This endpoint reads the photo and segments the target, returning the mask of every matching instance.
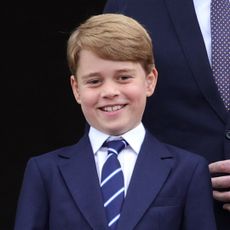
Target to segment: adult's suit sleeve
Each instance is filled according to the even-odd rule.
[[[104,8],[104,13],[121,13],[121,7],[125,5],[124,2],[124,0],[116,1],[118,0],[108,0],[106,3],[105,7]]]
[[[47,223],[48,213],[48,204],[47,193],[45,190],[44,182],[42,178],[41,173],[35,159],[32,159],[28,161],[24,176],[21,190],[18,202],[18,205],[17,209],[14,230],[30,230],[34,229],[39,230],[43,230],[48,229]]]
[[[184,211],[184,216],[183,229],[188,230],[215,230],[216,226],[213,207],[213,203],[211,187],[211,181],[210,174],[208,170],[208,166],[205,159],[201,158],[195,170],[191,179],[187,193],[187,199]]]

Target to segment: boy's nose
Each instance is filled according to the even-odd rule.
[[[108,83],[104,84],[104,85],[101,92],[101,96],[107,98],[111,98],[116,96],[120,94],[118,93],[120,93],[117,85],[113,83]]]

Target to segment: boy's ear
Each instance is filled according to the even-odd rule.
[[[77,103],[81,104],[79,89],[77,79],[74,75],[71,75],[70,77],[70,81],[72,89],[72,91],[74,95],[75,99],[77,102]]]
[[[152,70],[146,77],[146,85],[147,83],[146,93],[147,97],[151,96],[153,93],[155,89],[157,81],[158,75],[157,69],[154,66]]]

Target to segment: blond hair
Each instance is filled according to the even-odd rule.
[[[67,58],[69,67],[72,74],[75,75],[78,67],[79,58],[79,54],[82,49],[90,50],[100,57],[100,58],[117,61],[125,61],[140,62],[147,74],[151,71],[154,65],[152,42],[148,33],[142,25],[132,18],[119,14],[102,14],[91,17],[73,31],[69,38],[67,45]]]

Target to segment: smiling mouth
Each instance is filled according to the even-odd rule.
[[[126,106],[124,105],[115,105],[113,106],[106,106],[101,108],[102,111],[107,112],[112,112],[120,110]]]

